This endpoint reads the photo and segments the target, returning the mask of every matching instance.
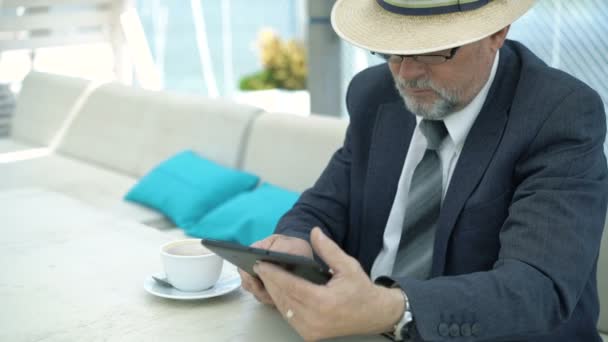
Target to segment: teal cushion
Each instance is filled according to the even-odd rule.
[[[191,151],[184,151],[177,154],[160,164],[143,177],[125,196],[126,200],[138,203],[160,211],[173,221],[178,227],[187,227],[193,224],[210,211],[222,203],[239,193],[253,189],[257,184],[259,180],[257,176],[225,167],[203,158]]]
[[[247,245],[271,235],[280,218],[294,205],[300,194],[265,183],[253,191],[241,194],[223,204],[205,216],[196,224],[186,230],[187,234],[196,237],[229,241]]]

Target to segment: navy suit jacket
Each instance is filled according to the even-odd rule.
[[[434,247],[431,280],[395,279],[408,295],[414,318],[417,338],[432,341],[580,341],[588,342],[601,341],[596,329],[599,309],[596,282],[596,266],[608,200],[608,175],[603,149],[606,127],[604,107],[598,94],[582,82],[545,64],[521,44],[508,40],[502,48],[498,71],[486,101],[465,142],[442,205]],[[319,226],[349,254],[357,259],[368,274],[382,246],[383,235],[415,124],[415,116],[406,109],[385,63],[368,69],[355,76],[348,89],[347,104],[351,119],[343,147],[336,152],[315,185],[304,193],[294,207],[279,222],[276,232],[307,239],[312,227]]]

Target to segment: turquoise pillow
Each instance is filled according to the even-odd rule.
[[[143,177],[125,196],[126,200],[138,203],[160,211],[173,221],[178,227],[189,227],[206,214],[219,205],[239,193],[253,189],[257,184],[259,180],[257,176],[225,167],[203,158],[191,151],[184,151],[177,154],[160,164]]]
[[[195,237],[222,240],[234,242],[244,245],[249,245],[272,234],[279,220],[297,201],[299,194],[265,183],[253,191],[241,194],[228,201],[206,215],[196,224],[186,229],[187,234]]]

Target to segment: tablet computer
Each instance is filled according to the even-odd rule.
[[[284,268],[288,271],[312,282],[316,284],[325,284],[330,280],[331,274],[328,268],[311,259],[302,256],[278,252],[257,248],[242,245],[225,241],[206,239],[202,239],[201,243],[210,250],[236,266],[252,275],[257,277],[253,270],[253,267],[257,261],[262,261],[274,263]]]

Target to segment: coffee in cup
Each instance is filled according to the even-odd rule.
[[[204,290],[213,286],[218,280],[221,274],[223,263],[223,259],[203,246],[198,239],[186,239],[169,242],[161,246],[161,258],[165,271],[168,280],[176,289],[187,292],[195,292]]]

